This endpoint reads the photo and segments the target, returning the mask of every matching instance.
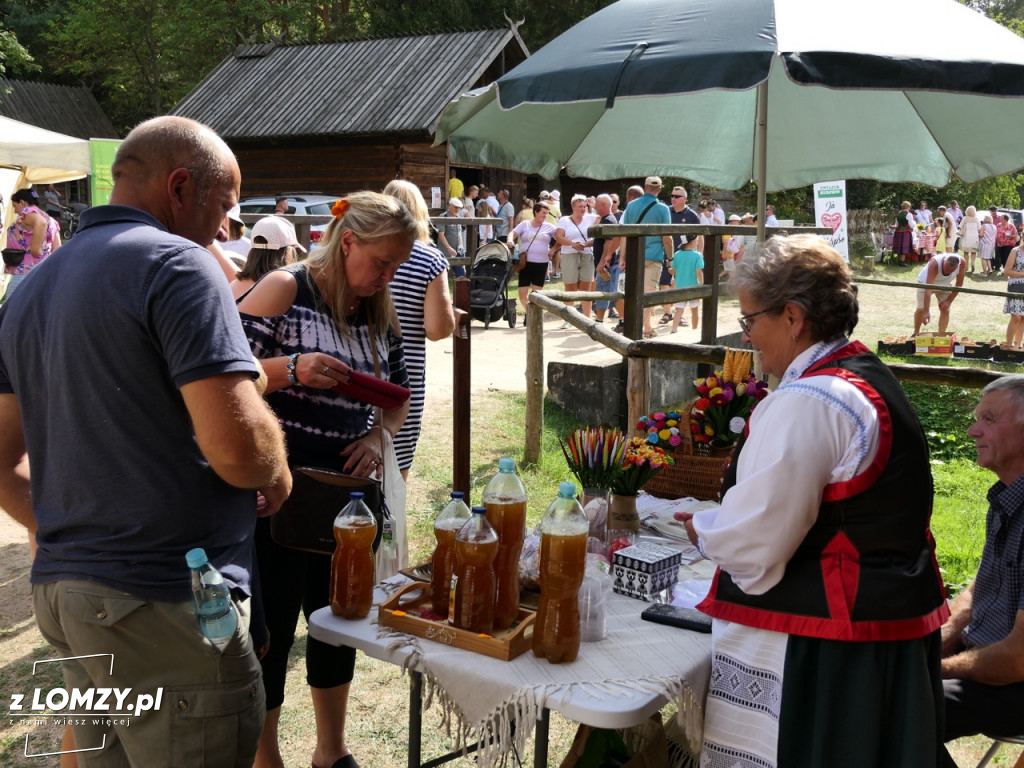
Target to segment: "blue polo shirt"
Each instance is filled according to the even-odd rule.
[[[648,193],[628,204],[625,210],[621,224],[671,224],[671,216],[669,206],[661,202],[652,194]],[[646,261],[663,262],[667,256],[664,250],[662,237],[645,237],[644,249]],[[642,222],[640,218],[646,209]]]
[[[208,250],[170,233],[154,217],[133,207],[108,205],[85,211],[77,234],[34,269],[0,310],[0,392],[17,395],[31,467],[31,491],[39,548],[31,570],[33,584],[79,579],[105,584],[147,600],[184,601],[191,595],[185,552],[200,545],[231,584],[248,594],[256,510],[254,492],[233,488],[218,477],[198,448],[180,386],[229,371],[255,374],[256,367],[224,275]]]

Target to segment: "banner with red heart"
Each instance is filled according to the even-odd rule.
[[[837,212],[828,213],[822,214],[821,219],[823,226],[831,227],[833,231],[833,234],[837,233],[841,225],[843,218],[842,214]]]

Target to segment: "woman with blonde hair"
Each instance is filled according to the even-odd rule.
[[[349,383],[351,371],[373,375],[378,367],[382,378],[405,387],[408,383],[399,326],[387,287],[408,257],[423,228],[395,197],[359,191],[337,202],[319,248],[303,261],[275,270],[258,282],[239,305],[243,326],[255,356],[261,360],[268,379],[266,395],[286,434],[290,465],[324,468],[362,477],[379,477],[383,429],[394,435],[404,422],[409,404],[383,411],[383,418],[371,426],[373,407],[333,390],[339,384]],[[267,713],[254,764],[258,768],[284,768],[277,740],[290,649],[300,609],[306,615],[328,604],[331,556],[287,547],[272,540],[268,518],[258,519],[255,539],[270,646],[262,661]],[[355,649],[335,647],[309,637],[306,646],[306,669],[316,720],[316,745],[310,760],[314,768],[359,768],[344,739],[349,688],[354,673]]]
[[[975,269],[975,261],[977,257],[980,244],[980,233],[981,221],[977,215],[976,207],[972,205],[966,208],[965,214],[960,223],[960,247],[961,255],[968,261],[969,271],[973,273]]]
[[[408,476],[420,434],[425,395],[426,340],[437,341],[448,337],[455,328],[455,320],[448,284],[447,261],[429,239],[429,213],[421,192],[417,186],[406,180],[393,180],[384,188],[384,193],[403,201],[420,227],[409,260],[399,267],[390,288],[400,323],[406,363],[412,392],[408,417],[395,437],[394,442],[398,463],[404,477]]]

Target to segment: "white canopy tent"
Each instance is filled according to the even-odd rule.
[[[10,208],[10,194],[17,189],[34,184],[46,184],[72,180],[84,177],[91,172],[90,149],[88,141],[53,132],[11,119],[0,116],[0,191],[3,195],[5,220],[9,220],[12,212]]]

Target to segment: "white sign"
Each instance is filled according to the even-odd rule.
[[[849,262],[846,192],[845,180],[814,183],[815,218],[818,227],[826,227],[832,229],[832,234],[823,236],[830,244],[834,248]]]

